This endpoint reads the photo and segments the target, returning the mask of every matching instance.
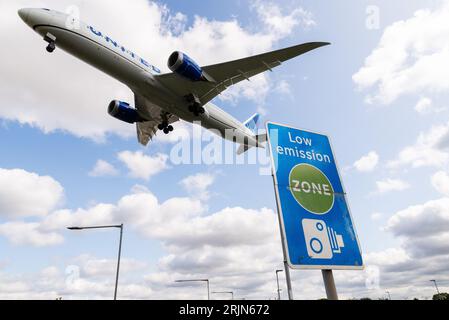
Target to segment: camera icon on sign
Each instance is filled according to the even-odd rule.
[[[302,225],[308,254],[310,258],[315,259],[331,259],[334,253],[341,253],[341,248],[344,247],[344,243],[342,235],[337,234],[332,228],[326,226],[326,224],[323,220],[309,219],[302,219]]]

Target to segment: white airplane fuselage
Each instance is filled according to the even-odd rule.
[[[199,121],[204,128],[218,130],[221,136],[230,140],[244,141],[251,146],[258,146],[257,140],[252,131],[239,121],[223,110],[211,103],[204,105],[205,113],[196,115],[189,111],[185,98],[174,93],[160,83],[155,76],[161,73],[159,69],[106,34],[92,26],[76,20],[68,15],[60,12],[46,9],[21,9],[18,14],[32,29],[43,37],[50,34],[56,38],[56,46],[109,75],[127,86],[134,92],[144,97],[148,102],[157,106],[163,110],[188,122]],[[139,110],[145,118],[145,111]]]

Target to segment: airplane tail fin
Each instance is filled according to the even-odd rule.
[[[267,138],[266,132],[265,134],[257,134],[258,130],[258,122],[260,118],[260,114],[256,113],[243,123],[247,129],[248,128],[253,134],[253,137],[257,142],[256,146],[259,147],[264,148],[264,147],[263,143],[266,142]],[[254,146],[254,143],[250,145],[246,143],[240,145],[237,151],[238,155],[242,154]]]
[[[257,113],[254,114],[254,115],[249,118],[249,119],[244,122],[245,127],[246,127],[252,131],[255,135],[257,132],[258,125],[257,125],[260,118],[260,115]]]

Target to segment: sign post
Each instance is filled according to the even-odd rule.
[[[290,272],[288,264],[287,255],[287,250],[284,244],[285,242],[285,236],[283,228],[281,227],[280,229],[281,239],[283,251],[284,267],[286,278],[288,296],[289,300],[293,300],[293,294],[291,282]],[[279,222],[280,226],[282,225],[281,218],[279,211],[280,212],[279,202],[277,200],[277,209]],[[274,185],[275,186],[275,179],[274,174],[272,174]],[[275,189],[275,194],[277,194],[276,186]],[[279,292],[278,290],[278,294],[279,296]]]
[[[266,126],[272,163],[273,178],[277,204],[283,250],[286,263],[286,277],[288,267],[295,269],[321,269],[328,299],[338,299],[332,272],[333,269],[363,269],[363,263],[358,239],[355,230],[331,146],[329,138],[325,135],[290,127],[284,125],[268,122]],[[287,286],[291,277],[287,276]]]
[[[326,295],[328,300],[338,300],[338,296],[335,284],[333,275],[332,270],[322,270],[323,281],[325,286]]]

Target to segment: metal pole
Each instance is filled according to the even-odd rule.
[[[210,291],[209,280],[208,279],[206,280],[207,284],[208,298],[208,300],[210,300]]]
[[[437,285],[437,281],[435,280],[431,280],[429,281],[434,282],[435,287],[437,291],[438,296],[440,294],[439,289]]]
[[[285,238],[284,229],[283,231],[280,213],[280,208],[278,198],[279,198],[275,180],[273,171],[272,173],[273,183],[275,191],[276,199],[277,210],[279,223],[281,238],[283,253],[284,261],[284,266],[286,278],[287,287],[288,295],[289,300],[293,300],[293,294],[292,290],[290,274],[287,259],[287,250],[285,246]]]
[[[114,300],[118,299],[117,298],[118,281],[119,277],[119,272],[120,264],[121,252],[122,240],[123,228],[123,224],[121,224],[120,227],[120,237],[118,254],[117,269],[116,274],[116,278],[114,296]]]
[[[280,290],[279,281],[278,272],[280,272],[283,270],[276,270],[277,286],[278,300],[281,300],[280,294]]]
[[[329,300],[338,300],[338,297],[336,288],[333,275],[332,270],[322,270],[322,274],[326,292],[328,301]]]

